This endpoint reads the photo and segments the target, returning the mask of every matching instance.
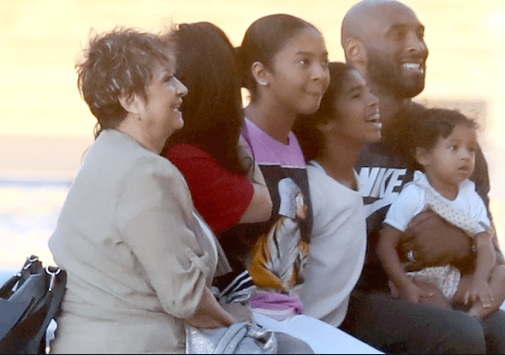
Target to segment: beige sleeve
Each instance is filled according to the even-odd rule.
[[[129,247],[143,268],[165,311],[178,318],[186,318],[194,315],[206,286],[206,279],[209,272],[208,259],[209,255],[201,250],[190,227],[193,208],[189,190],[181,174],[167,160],[147,159],[132,170],[125,179],[118,207],[118,225],[124,241]]]

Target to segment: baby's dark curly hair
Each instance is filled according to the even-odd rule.
[[[414,158],[415,154],[416,148],[422,148],[429,150],[435,147],[439,138],[447,138],[456,126],[461,125],[477,130],[480,129],[477,121],[465,115],[457,109],[437,108],[429,108],[420,106],[410,111],[407,125],[408,129],[407,132],[408,136],[406,150],[410,158],[408,161],[411,168],[416,169],[421,168]]]

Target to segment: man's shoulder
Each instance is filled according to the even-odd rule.
[[[400,114],[403,115],[409,116],[413,116],[417,114],[422,111],[429,109],[426,105],[414,100],[408,100],[404,105],[400,111]]]
[[[423,104],[418,101],[414,100],[410,100],[409,103],[410,108],[415,109],[426,109],[427,107],[427,106]]]

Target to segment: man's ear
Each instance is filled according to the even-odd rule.
[[[362,41],[352,37],[349,37],[344,44],[344,50],[345,56],[347,63],[352,65],[356,67],[366,67],[367,61],[367,54],[366,49]]]
[[[127,94],[123,93],[119,95],[118,99],[121,105],[125,110],[126,111],[133,114],[140,115],[141,106],[139,100],[138,95],[132,94]]]
[[[415,156],[414,156],[417,162],[424,167],[430,164],[429,152],[425,148],[417,147],[416,146],[415,152]]]
[[[261,62],[256,61],[252,64],[251,68],[252,74],[254,78],[258,85],[265,86],[269,86],[269,78],[268,71]]]

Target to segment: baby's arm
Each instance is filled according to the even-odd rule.
[[[474,303],[480,301],[485,308],[489,307],[493,299],[493,295],[489,285],[489,281],[491,273],[496,264],[496,254],[491,233],[484,231],[474,236],[477,253],[476,264],[470,285],[464,296],[464,300],[465,304]]]
[[[385,223],[382,229],[377,248],[377,254],[386,272],[391,280],[397,288],[401,297],[405,298],[411,302],[418,303],[420,298],[423,294],[422,290],[417,287],[409,278],[403,268],[398,254],[396,250],[397,244],[399,243],[402,233],[401,231]]]

